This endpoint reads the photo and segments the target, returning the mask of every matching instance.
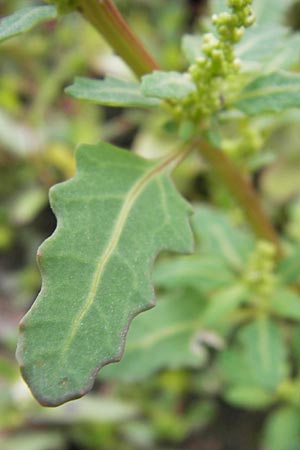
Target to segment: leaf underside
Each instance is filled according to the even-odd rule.
[[[181,252],[192,252],[193,239],[189,221],[190,207],[177,192],[169,177],[173,155],[170,159],[150,161],[107,144],[99,144],[94,146],[84,145],[79,148],[76,155],[78,171],[74,178],[51,189],[50,202],[58,222],[54,234],[44,242],[38,252],[38,260],[43,280],[42,289],[35,303],[21,323],[17,356],[24,377],[38,401],[44,405],[55,406],[83,395],[92,388],[95,377],[99,369],[108,363],[121,360],[128,326],[134,316],[154,305],[154,295],[151,279],[151,269],[156,255],[163,249]]]
[[[53,6],[35,6],[33,7],[27,7],[22,9],[7,17],[2,18],[0,22],[0,42],[4,41],[10,38],[18,35],[29,30],[35,26],[43,22],[56,18],[57,14],[57,9]]]
[[[74,84],[66,88],[66,93],[76,98],[93,102],[94,103],[116,107],[152,107],[160,104],[160,100],[153,98],[144,96],[141,91],[140,86],[138,83],[123,80],[112,77],[107,77],[103,80],[91,79],[83,77],[76,77]]]

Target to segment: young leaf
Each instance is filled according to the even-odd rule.
[[[280,112],[290,108],[300,108],[300,75],[282,71],[283,72],[274,72],[257,78],[245,87],[234,106],[250,116],[269,112]]]
[[[196,87],[190,79],[188,75],[177,72],[172,71],[168,72],[158,71],[154,71],[152,74],[146,75],[142,77],[142,83],[141,87],[142,93],[146,96],[155,97],[160,99],[179,100],[183,98],[189,94],[196,91]]]
[[[42,246],[37,255],[43,278],[43,287],[36,302],[21,324],[21,333],[17,354],[23,375],[38,400],[43,404],[54,406],[81,396],[91,388],[97,372],[103,365],[119,360],[122,356],[125,338],[130,321],[136,315],[154,305],[154,297],[150,274],[154,258],[163,249],[189,253],[194,245],[188,217],[192,209],[178,194],[168,177],[179,153],[160,160],[149,161],[107,144],[93,146],[83,145],[77,151],[78,172],[74,178],[53,188],[50,195],[51,204],[58,221],[57,230]]]
[[[242,228],[237,226],[223,213],[213,208],[205,206],[199,206],[195,209],[195,213],[193,216],[192,223],[195,235],[197,246],[200,250],[201,254],[213,255],[226,263],[228,267],[233,268],[239,271],[243,269],[244,264],[254,247],[254,238]]]
[[[106,105],[118,107],[149,107],[158,105],[160,101],[154,98],[146,97],[142,94],[139,84],[134,82],[126,81],[111,77],[108,77],[103,80],[95,80],[82,77],[75,77],[75,83],[66,89],[66,93],[76,98],[89,101],[103,105]]]
[[[279,287],[273,295],[270,301],[271,311],[280,317],[288,319],[300,321],[300,296],[295,292],[289,289],[283,287]]]
[[[257,385],[263,388],[272,390],[275,389],[286,374],[286,350],[281,331],[277,324],[265,318],[260,318],[240,330],[239,339],[243,347],[243,353],[245,360],[249,366],[249,368],[256,380]]]
[[[154,281],[156,286],[171,290],[176,290],[182,288],[191,288],[203,294],[208,294],[213,290],[220,289],[230,285],[235,281],[234,275],[221,259],[212,255],[208,255],[194,254],[187,257],[183,256],[159,261],[154,270]]]
[[[261,388],[256,386],[246,385],[235,385],[225,390],[225,398],[227,402],[237,407],[257,410],[264,409],[269,406],[274,400],[273,395],[269,392]]]
[[[275,411],[271,416],[268,416],[265,427],[263,431],[263,440],[264,448],[275,450],[299,450],[300,434],[299,409],[291,406],[283,406]]]
[[[296,244],[294,248],[292,253],[283,259],[279,263],[279,274],[283,281],[288,284],[298,283],[300,279],[300,263],[299,254],[300,250],[299,245]]]
[[[37,6],[33,7],[27,7],[20,10],[9,16],[2,18],[0,22],[0,42],[10,38],[27,31],[34,27],[36,25],[43,22],[56,18],[57,14],[57,9],[53,6]]]

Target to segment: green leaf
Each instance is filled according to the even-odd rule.
[[[91,388],[97,372],[103,365],[120,360],[123,352],[126,333],[133,317],[154,305],[154,294],[150,274],[154,258],[163,249],[189,253],[194,245],[188,217],[192,209],[179,195],[168,177],[180,154],[176,153],[159,160],[147,160],[107,144],[99,144],[94,146],[84,145],[77,150],[78,173],[74,178],[51,189],[50,202],[58,220],[57,228],[52,237],[44,243],[37,254],[43,278],[43,286],[38,298],[21,325],[21,333],[17,353],[23,375],[38,400],[43,404],[56,405],[81,396]]]
[[[276,391],[277,387],[287,374],[287,354],[281,331],[276,322],[262,317],[239,329],[236,341],[231,344],[229,348],[219,354],[217,362],[220,373],[224,380],[228,385],[228,389],[246,386],[256,389],[263,390],[273,395]]]
[[[214,255],[215,258],[218,258],[225,262],[227,265],[235,270],[242,270],[245,263],[254,247],[254,242],[253,237],[242,228],[237,226],[222,212],[210,207],[204,206],[199,206],[195,208],[195,213],[192,219],[192,223],[196,239],[197,247],[202,254]]]
[[[161,99],[175,100],[179,100],[196,91],[196,88],[194,84],[191,80],[188,74],[184,74],[177,72],[169,71],[171,72],[155,71],[148,75],[143,76],[142,79],[141,89],[143,94],[147,96],[154,97]]]
[[[222,378],[229,386],[240,385],[244,386],[245,385],[257,386],[256,380],[241,350],[234,342],[227,348],[218,354],[217,360],[217,364],[218,370]]]
[[[117,107],[149,107],[158,105],[160,102],[158,99],[146,97],[142,94],[140,87],[138,83],[117,79],[118,78],[108,77],[103,80],[95,80],[82,77],[75,77],[75,83],[66,89],[66,93],[76,98],[89,101],[103,105],[107,105]]]
[[[285,14],[289,7],[293,2],[295,0],[254,0],[253,4],[253,8],[255,13],[256,19],[256,23],[281,23],[285,21]]]
[[[281,317],[288,319],[296,320],[300,320],[300,296],[291,290],[286,288],[280,288],[271,296],[270,303],[271,311]]]
[[[171,290],[186,287],[192,288],[206,295],[213,290],[222,288],[233,283],[236,278],[223,261],[213,255],[207,255],[195,254],[187,257],[183,256],[159,261],[154,270],[154,281],[156,286]]]
[[[283,259],[279,263],[279,274],[283,281],[288,284],[297,283],[300,279],[300,261],[299,254],[300,250],[299,245],[295,245],[292,253]]]
[[[300,435],[300,431],[299,410],[291,407],[282,407],[274,412],[267,420],[264,430],[263,437],[264,448],[272,450],[299,450]]]
[[[280,112],[290,108],[300,108],[300,75],[283,71],[281,72],[275,72],[265,75],[259,77],[254,80],[244,88],[234,106],[250,116],[270,112]]]
[[[225,390],[224,396],[227,402],[235,406],[254,410],[263,409],[269,406],[274,400],[272,395],[264,390],[256,386],[246,385],[237,385]]]
[[[236,55],[241,59],[242,63],[247,63],[246,69],[270,71],[281,69],[289,69],[293,63],[297,61],[297,55],[294,50],[295,46],[299,46],[300,37],[298,34],[292,33],[290,29],[280,25],[269,24],[250,27],[247,31],[242,40],[236,47]]]
[[[263,388],[272,390],[276,388],[286,374],[286,350],[281,331],[277,324],[265,318],[260,318],[240,330],[239,337],[239,341],[242,345],[244,358],[255,378],[258,386]]]
[[[54,19],[57,15],[57,9],[53,6],[37,6],[33,7],[27,7],[20,10],[9,16],[2,18],[0,22],[0,42],[10,38],[18,35],[29,30],[35,26],[46,21]]]
[[[162,368],[175,369],[185,367],[200,367],[205,361],[207,356],[205,351],[198,345],[195,334],[200,328],[202,313],[205,303],[201,297],[190,292],[186,292],[183,297],[161,299],[155,308],[147,313],[136,318],[133,322],[129,332],[124,356],[121,362],[116,365],[110,365],[103,369],[104,378],[132,381],[144,378]]]
[[[238,308],[245,299],[247,294],[244,286],[240,285],[233,285],[228,288],[222,291],[218,292],[209,299],[207,307],[203,314],[202,321],[204,327],[217,328],[224,324],[228,327],[231,327],[231,323],[229,319],[230,314],[237,310]]]

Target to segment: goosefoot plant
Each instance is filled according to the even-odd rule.
[[[193,252],[193,233],[190,222],[192,207],[178,193],[170,178],[173,170],[193,151],[197,151],[210,165],[220,182],[225,185],[243,212],[245,219],[258,239],[256,245],[251,244],[238,286],[234,285],[222,300],[223,310],[219,311],[217,297],[203,317],[200,306],[198,321],[195,306],[180,304],[187,321],[193,318],[193,332],[204,324],[214,330],[215,321],[241,305],[239,321],[247,323],[240,341],[249,346],[263,332],[266,347],[273,359],[274,346],[281,349],[282,343],[278,326],[269,320],[272,313],[285,318],[284,308],[279,299],[271,301],[276,285],[274,271],[283,256],[282,244],[264,211],[248,176],[244,159],[256,153],[262,142],[262,128],[253,131],[252,117],[280,112],[300,105],[300,76],[285,70],[291,63],[291,57],[279,58],[278,39],[291,43],[293,38],[279,23],[272,29],[259,22],[254,32],[245,35],[245,47],[239,44],[246,30],[256,22],[251,0],[228,0],[221,5],[224,12],[219,12],[217,3],[212,18],[213,30],[200,36],[187,35],[183,39],[183,51],[190,64],[185,73],[162,71],[129,27],[111,0],[54,0],[52,5],[25,8],[1,20],[0,39],[5,40],[49,19],[76,10],[96,28],[133,71],[137,78],[135,82],[108,77],[103,80],[93,80],[80,77],[66,91],[71,96],[109,106],[160,109],[169,115],[169,124],[178,136],[178,148],[162,158],[149,160],[105,143],[81,145],[76,152],[77,170],[75,177],[52,188],[50,192],[50,204],[57,218],[57,229],[39,248],[37,257],[43,280],[41,291],[36,301],[21,323],[17,356],[23,376],[38,401],[44,405],[55,406],[83,395],[92,388],[96,375],[101,367],[121,359],[130,322],[137,314],[154,306],[154,292],[151,281],[152,264],[161,250],[187,253]],[[196,209],[193,227],[196,234],[203,221],[222,223],[223,218]],[[243,123],[240,136],[229,139],[222,135],[223,123]],[[221,285],[229,272],[221,258],[214,260],[220,266]],[[293,277],[282,279],[290,284],[281,288],[292,297]],[[195,254],[195,279],[201,276],[201,265]],[[238,265],[232,256],[226,259],[234,273]],[[260,356],[254,348],[249,357],[259,365]],[[272,379],[276,386],[281,379],[281,367]],[[157,284],[169,285],[162,273]],[[269,399],[262,394],[259,401],[268,403]],[[233,283],[233,276],[229,274],[226,283]],[[280,368],[282,361],[283,350],[280,354]],[[261,378],[266,379],[262,368]]]

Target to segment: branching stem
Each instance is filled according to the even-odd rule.
[[[158,68],[157,64],[131,29],[124,19],[112,0],[79,0],[79,4],[78,8],[82,15],[100,32],[110,45],[128,65],[133,71],[138,78]]]
[[[132,31],[114,4],[112,0],[79,0],[79,10],[84,17],[100,32],[112,47],[129,66],[138,78],[159,68],[158,64],[154,60],[145,49],[139,39]],[[282,254],[277,234],[271,223],[267,217],[262,207],[259,199],[250,181],[245,178],[231,160],[221,150],[213,148],[207,141],[202,141],[197,146],[201,154],[209,163],[222,182],[226,185],[232,196],[236,199],[244,213],[251,227],[258,237],[270,241],[275,244],[278,256]]]

